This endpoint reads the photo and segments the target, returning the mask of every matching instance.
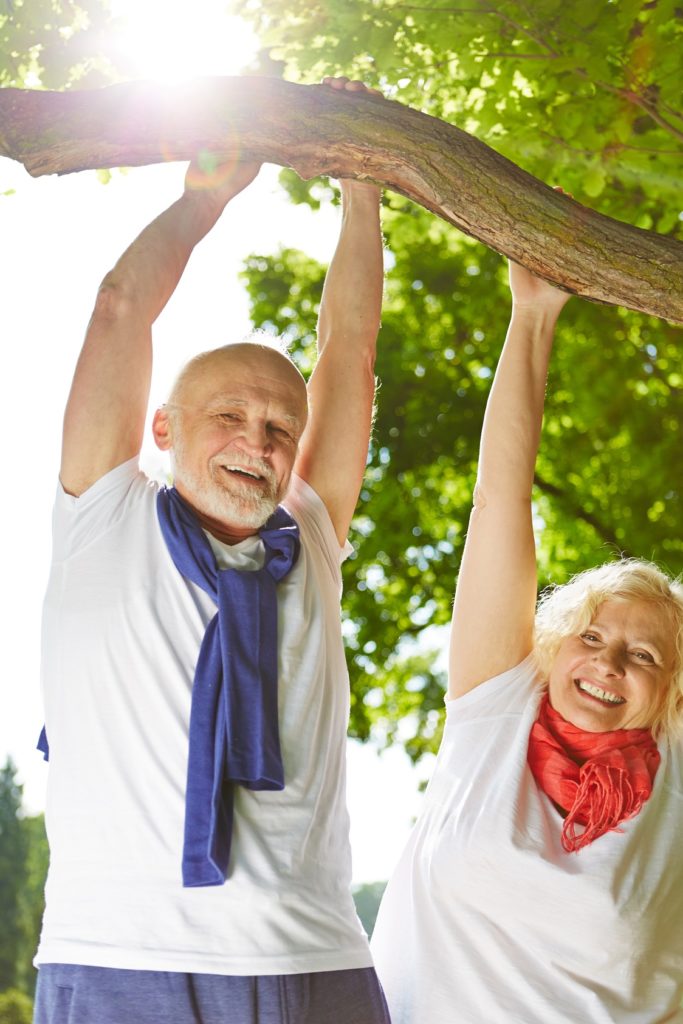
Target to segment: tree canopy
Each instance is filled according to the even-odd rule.
[[[677,227],[680,201],[680,159],[683,140],[681,97],[680,48],[683,41],[683,14],[676,0],[611,0],[599,5],[590,0],[540,0],[532,4],[524,0],[406,3],[394,0],[289,0],[285,7],[276,0],[232,0],[235,10],[254,21],[271,55],[282,60],[286,79],[316,82],[323,75],[338,72],[361,77],[404,102],[458,125],[546,182],[559,182],[583,201],[600,199],[600,211],[643,228],[669,233]]]
[[[457,125],[548,184],[560,184],[582,203],[618,220],[681,241],[680,181],[683,121],[679,70],[683,14],[673,0],[573,0],[523,0],[401,3],[384,0],[232,0],[232,9],[255,22],[267,53],[264,66],[294,82],[317,82],[323,74],[345,73],[382,88],[386,95]],[[377,418],[363,494],[351,537],[357,554],[345,564],[345,629],[353,689],[352,732],[361,738],[402,736],[414,758],[438,743],[443,691],[438,655],[445,641],[437,628],[447,623],[469,512],[484,405],[506,327],[509,305],[504,260],[396,193],[386,193],[384,214],[388,275],[377,372],[380,383]],[[674,574],[682,571],[681,506],[682,332],[664,319],[573,300],[564,311],[558,329],[534,499],[540,562],[539,583],[562,582],[574,571],[625,553],[655,559]],[[35,86],[26,69],[42,64],[41,84],[54,89],[99,83],[84,74],[115,77],[101,26],[107,11],[93,0],[69,4],[39,0],[29,9],[43,12],[28,26],[28,5],[15,0],[13,17],[0,13],[0,44],[12,57],[0,84]],[[312,366],[315,323],[324,268],[303,253],[291,250],[251,256],[244,271],[255,323],[285,333],[304,372]],[[339,197],[326,179],[305,183],[289,170],[281,178],[293,201],[315,207]],[[56,26],[91,26],[69,36],[68,56]],[[10,38],[18,25],[25,34],[20,44]]]
[[[376,3],[371,0],[293,0],[284,10],[276,0],[239,0],[235,8],[254,21],[288,79],[307,82],[335,72],[361,78],[412,105],[461,126],[542,180],[563,185],[583,203],[613,217],[679,239],[683,236],[679,181],[683,136],[679,59],[683,14],[673,0],[562,3],[558,0],[450,3]],[[436,666],[445,638],[429,627],[447,624],[469,512],[484,405],[506,328],[509,306],[505,266],[498,256],[396,195],[386,195],[384,220],[389,270],[378,361],[378,412],[363,497],[354,526],[355,558],[346,564],[345,603],[353,692],[352,729],[363,738],[372,730],[391,739],[412,722],[406,749],[415,757],[438,744],[443,680]],[[623,554],[654,559],[675,575],[683,570],[681,524],[681,442],[683,378],[680,330],[663,320],[572,300],[560,319],[549,384],[546,416],[534,495],[541,585],[565,581],[573,572]],[[245,271],[256,321],[288,334],[304,367],[309,366],[322,269],[301,253],[253,257]],[[294,201],[318,205],[330,191],[325,182],[304,185],[288,171],[281,176]]]

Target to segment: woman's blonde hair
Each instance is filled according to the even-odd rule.
[[[683,585],[680,580],[670,578],[654,564],[637,559],[624,559],[587,570],[575,576],[566,584],[550,588],[541,595],[536,614],[534,654],[541,677],[547,681],[551,667],[562,641],[572,635],[580,634],[590,623],[598,606],[607,600],[642,601],[655,604],[669,621],[675,649],[675,661],[668,690],[659,707],[652,729],[654,735],[663,734],[672,736],[683,731]]]

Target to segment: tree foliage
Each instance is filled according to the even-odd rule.
[[[683,14],[672,2],[536,3],[407,4],[352,0],[298,0],[284,10],[273,0],[237,5],[253,18],[290,78],[312,81],[327,73],[360,76],[402,100],[466,128],[538,177],[572,190],[580,201],[614,217],[681,237],[678,179],[683,138],[677,51],[683,31]],[[446,640],[434,627],[447,624],[470,507],[484,406],[510,311],[505,267],[498,256],[396,195],[386,195],[384,215],[388,276],[378,359],[378,412],[361,504],[354,525],[355,557],[345,565],[346,634],[353,685],[352,733],[365,739],[373,729],[389,742],[411,725],[407,748],[415,759],[438,744],[444,685],[437,658]],[[674,574],[683,571],[683,543],[680,536],[683,385],[680,329],[650,317],[572,300],[561,318],[551,371],[543,440],[534,493],[541,585],[563,581],[574,571],[625,553],[655,559]],[[310,367],[322,268],[300,253],[284,251],[272,257],[254,256],[245,270],[255,321],[288,334],[304,371]],[[322,181],[304,185],[287,171],[281,176],[294,201],[317,206],[330,190]]]
[[[20,815],[22,788],[16,781],[16,768],[9,757],[0,771],[0,919],[3,923],[0,941],[0,991],[15,986],[17,949],[22,938],[20,908],[20,894],[24,879],[27,850],[26,834],[22,826]]]
[[[111,79],[114,72],[110,57],[107,53],[105,29],[109,22],[109,0],[0,0],[0,87],[17,86],[54,88],[95,87]]]
[[[31,964],[37,945],[44,904],[44,884],[47,871],[48,852],[43,816],[25,816],[22,812],[22,788],[16,779],[16,767],[9,757],[0,771],[0,919],[2,923],[0,940],[0,1020],[23,1020],[35,985],[35,973]]]
[[[31,1024],[33,1013],[33,1007],[31,999],[23,992],[17,989],[10,989],[0,993],[0,1024]]]
[[[23,883],[19,898],[18,910],[21,929],[21,937],[17,950],[16,985],[23,991],[33,996],[36,980],[36,972],[32,964],[39,941],[45,902],[44,897],[45,883],[48,869],[49,851],[43,814],[22,817],[22,826],[26,837],[27,851]]]
[[[236,9],[253,20],[273,56],[283,60],[286,79],[315,81],[325,74],[344,73],[360,76],[401,101],[460,126],[545,181],[560,182],[584,201],[598,201],[602,213],[664,233],[679,230],[680,162],[683,139],[683,112],[681,108],[680,52],[683,39],[683,14],[677,0],[611,0],[597,5],[593,0],[539,0],[532,4],[525,0],[468,0],[467,4],[364,0],[290,0],[284,9],[278,0],[232,0]]]

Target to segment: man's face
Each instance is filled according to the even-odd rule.
[[[199,513],[202,524],[218,535],[222,532],[231,538],[250,535],[266,522],[286,492],[307,416],[306,392],[303,380],[285,358],[275,351],[251,345],[240,345],[217,353],[192,374],[168,409],[172,437],[171,452],[175,484],[180,494]]]

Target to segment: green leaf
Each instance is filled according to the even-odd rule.
[[[582,182],[583,192],[589,197],[594,198],[602,194],[605,187],[606,181],[606,172],[604,167],[600,164],[593,164],[582,177]]]

